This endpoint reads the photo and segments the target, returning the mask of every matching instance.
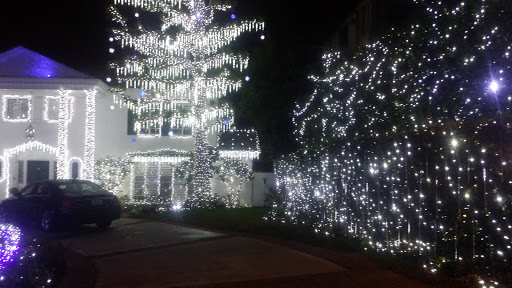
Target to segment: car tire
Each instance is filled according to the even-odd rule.
[[[96,222],[96,225],[100,228],[105,228],[111,225],[112,221],[113,220],[103,220]]]
[[[55,220],[54,216],[52,212],[48,210],[45,210],[42,214],[40,224],[42,229],[47,232],[51,232],[55,231]]]

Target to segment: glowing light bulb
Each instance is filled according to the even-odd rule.
[[[497,92],[499,88],[499,84],[495,81],[492,81],[489,86],[489,89],[494,93],[496,93]]]

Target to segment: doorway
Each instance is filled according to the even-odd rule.
[[[27,185],[33,183],[46,180],[49,180],[50,162],[48,161],[27,161]]]

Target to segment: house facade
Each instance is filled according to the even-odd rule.
[[[191,136],[180,133],[154,136],[141,134],[130,135],[128,118],[129,110],[103,81],[89,76],[22,47],[18,47],[0,54],[0,108],[2,112],[0,120],[0,199],[8,197],[8,190],[13,187],[21,188],[29,183],[47,179],[68,178],[87,179],[94,180],[97,161],[109,157],[125,159],[130,171],[123,184],[116,192],[121,195],[138,196],[156,196],[160,195],[182,204],[189,192],[185,180],[176,174],[177,165],[188,159],[189,151],[193,151],[194,144]],[[267,188],[263,179],[270,179],[274,176],[256,172],[253,179],[242,184],[241,204],[261,206]],[[224,158],[238,158],[252,167],[252,159],[258,157],[259,149],[256,145],[250,145],[234,151],[234,146],[219,145],[220,155]],[[224,195],[227,187],[214,175],[212,181],[213,192]],[[209,136],[210,145],[217,146],[218,134],[212,132]]]

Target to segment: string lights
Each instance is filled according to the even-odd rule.
[[[13,261],[18,252],[20,248],[19,243],[21,239],[21,230],[17,227],[10,224],[0,223],[0,238],[1,242],[0,247],[0,273],[2,272],[8,263]]]
[[[226,203],[227,207],[231,208],[240,207],[240,194],[243,183],[253,178],[253,174],[248,164],[241,160],[237,159],[221,159],[214,167],[214,172],[223,183],[225,183],[228,188],[228,193]],[[234,184],[238,183],[237,186]]]
[[[116,70],[117,82],[124,85],[119,91],[129,88],[142,89],[141,98],[134,103],[130,98],[127,105],[133,108],[139,119],[136,128],[138,135],[144,134],[160,136],[165,123],[172,123],[181,129],[189,130],[194,140],[194,197],[199,199],[193,203],[201,203],[201,199],[211,194],[211,173],[207,133],[222,130],[219,118],[232,120],[232,110],[225,106],[209,106],[209,100],[220,98],[240,88],[241,81],[232,80],[231,70],[242,71],[247,68],[248,58],[230,53],[221,53],[220,49],[229,45],[243,33],[250,31],[260,31],[264,29],[264,23],[256,21],[244,21],[233,23],[235,17],[230,19],[231,23],[222,27],[213,25],[214,15],[221,15],[232,7],[225,5],[205,4],[205,1],[189,0],[176,1],[172,0],[116,0],[109,9],[114,25],[112,43],[119,42],[121,50],[130,51],[130,56],[123,61],[112,66]],[[176,113],[176,103],[185,103],[191,108],[185,113]],[[136,10],[131,16],[136,24],[130,25],[129,14],[123,6],[130,6]],[[160,19],[159,27],[145,23],[146,17]],[[168,131],[169,136],[187,136],[172,129]],[[109,52],[113,53],[118,49],[111,47]]]
[[[64,179],[68,178],[67,164],[68,160],[68,143],[69,115],[69,111],[70,99],[69,95],[70,91],[62,89],[58,91],[59,95],[59,106],[58,129],[58,139],[57,172],[57,179]]]
[[[28,95],[24,96],[14,95],[3,95],[3,104],[2,117],[3,121],[10,122],[30,122],[32,115],[32,96]]]
[[[118,195],[120,194],[123,183],[124,185],[125,178],[129,175],[131,166],[133,162],[127,159],[120,158],[116,158],[109,156],[97,161],[95,167],[95,181],[102,187],[106,190],[115,194]]]
[[[85,91],[86,95],[86,105],[85,134],[84,165],[83,170],[84,174],[81,178],[83,179],[94,180],[95,162],[95,121],[96,105],[95,103],[97,90],[88,90],[90,91]]]
[[[259,158],[260,150],[259,139],[256,130],[229,130],[218,134],[218,138],[217,142],[218,144],[217,149],[221,158],[227,158],[245,160],[250,160]]]
[[[512,156],[507,148],[512,139],[510,122],[512,65],[509,21],[512,17],[512,6],[503,2],[478,0],[457,3],[425,0],[420,2],[426,6],[429,19],[426,25],[413,25],[403,31],[396,29],[351,57],[346,57],[337,51],[323,55],[324,69],[320,75],[310,77],[316,87],[306,103],[297,103],[293,116],[296,136],[301,148],[299,152],[284,158],[277,164],[278,185],[286,190],[286,215],[292,223],[313,225],[316,231],[328,234],[337,233],[357,237],[368,246],[383,253],[416,255],[423,259],[427,268],[434,273],[447,263],[471,263],[479,270],[482,285],[498,286],[499,279],[506,279],[512,258],[511,177]]]
[[[9,181],[11,177],[6,177],[8,172],[10,168],[10,158],[15,155],[25,152],[25,151],[38,150],[46,152],[53,154],[57,159],[61,149],[43,143],[41,142],[33,140],[27,143],[22,144],[12,148],[4,150],[3,162],[5,163],[5,168],[3,173],[6,180],[6,187],[10,187]],[[5,198],[9,196],[7,190],[6,192]]]

